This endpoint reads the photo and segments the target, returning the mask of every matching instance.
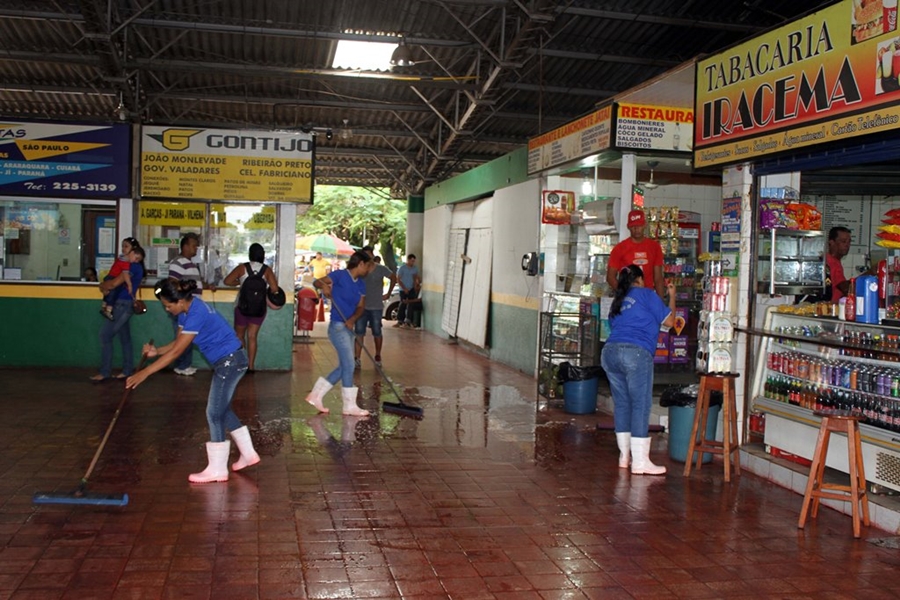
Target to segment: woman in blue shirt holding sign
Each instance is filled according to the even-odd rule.
[[[260,458],[254,447],[247,427],[243,426],[231,408],[232,398],[237,385],[248,369],[248,360],[240,341],[228,323],[218,312],[195,295],[196,281],[188,279],[180,280],[166,279],[157,284],[155,292],[165,310],[177,319],[178,335],[171,343],[158,348],[151,344],[144,344],[143,351],[149,358],[159,356],[158,360],[127,379],[126,388],[135,388],[152,374],[163,369],[181,356],[192,344],[196,344],[214,370],[206,409],[211,441],[207,443],[208,465],[204,471],[189,475],[189,482],[196,483],[227,481],[229,476],[227,463],[230,451],[230,444],[226,436],[230,432],[240,452],[240,457],[232,466],[234,472],[258,463]]]
[[[669,328],[675,324],[675,286],[667,283],[668,307],[655,291],[644,287],[644,278],[641,268],[631,264],[618,271],[616,291],[609,315],[612,332],[603,349],[601,363],[609,379],[614,405],[614,417],[617,442],[620,451],[619,468],[628,468],[630,452],[631,473],[636,474],[660,475],[666,473],[666,467],[654,465],[650,460],[649,418],[652,401],[653,379],[653,361],[660,327]]]

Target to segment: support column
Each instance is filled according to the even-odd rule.
[[[636,154],[628,153],[622,156],[620,196],[621,200],[616,220],[617,228],[620,241],[630,237],[630,233],[627,226],[627,218],[628,214],[632,208],[632,200],[633,186],[637,181],[637,167]]]
[[[405,255],[401,258],[401,262],[405,262],[405,256],[412,253],[418,257],[419,264],[422,264],[422,256],[424,237],[424,196],[415,196],[411,195],[407,197],[408,209],[406,242]]]

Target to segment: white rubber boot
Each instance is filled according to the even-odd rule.
[[[232,470],[237,471],[256,464],[260,462],[260,458],[253,446],[252,440],[247,426],[243,426],[231,432],[231,435],[240,453],[240,457],[236,462],[232,464]]]
[[[352,387],[350,388],[342,388],[343,409],[342,414],[349,416],[369,416],[369,411],[359,408],[356,402],[358,387]]]
[[[333,386],[325,378],[319,377],[316,382],[312,391],[306,396],[306,401],[317,409],[320,413],[328,413],[329,409],[325,408],[322,403],[324,396]]]
[[[631,437],[631,449],[632,459],[631,474],[662,475],[666,473],[666,467],[654,465],[649,458],[649,454],[651,438],[637,438]]]
[[[208,465],[206,469],[199,473],[190,474],[188,480],[193,483],[203,483],[227,481],[229,477],[228,467],[227,463],[230,450],[230,442],[226,440],[223,442],[207,442],[206,447],[208,458]]]
[[[616,438],[618,447],[620,454],[618,464],[619,468],[628,468],[630,464],[631,440],[631,433],[627,432],[621,433],[617,431]]]

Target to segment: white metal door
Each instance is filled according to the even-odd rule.
[[[460,305],[457,336],[479,347],[485,347],[487,340],[487,327],[489,312],[491,285],[492,253],[492,229],[469,229],[469,231],[462,285],[462,297]]]

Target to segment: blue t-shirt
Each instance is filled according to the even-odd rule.
[[[226,356],[239,350],[242,346],[233,329],[228,323],[215,309],[208,305],[199,298],[194,295],[187,312],[178,315],[177,321],[183,332],[195,335],[193,341],[209,363],[214,364]]]
[[[655,355],[660,326],[671,312],[669,308],[653,289],[641,287],[632,287],[623,301],[620,313],[610,319],[610,325],[612,332],[606,343],[625,343],[634,344],[646,349],[651,355]]]
[[[413,290],[415,285],[415,276],[417,276],[419,272],[417,266],[410,267],[405,263],[398,268],[397,277],[399,280],[407,290]]]
[[[355,282],[347,269],[332,272],[328,276],[332,282],[332,306],[330,320],[336,322],[344,322],[345,320],[337,310],[341,311],[346,318],[350,318],[355,311],[360,301],[365,295],[366,288],[364,278],[360,277]]]
[[[129,270],[134,294],[136,294],[144,276],[144,270],[140,263],[130,263]],[[121,285],[122,290],[116,299],[120,300],[124,299],[133,300],[134,296],[129,294],[126,286]]]

